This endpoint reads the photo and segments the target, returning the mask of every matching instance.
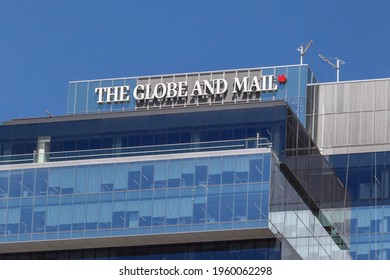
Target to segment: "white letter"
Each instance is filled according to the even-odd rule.
[[[118,87],[108,87],[106,88],[105,88],[107,92],[106,97],[106,103],[118,102]]]
[[[272,91],[277,90],[277,86],[275,83],[273,86],[273,79],[274,81],[273,75],[266,75],[262,77],[261,82],[262,85],[261,90],[264,91]]]
[[[98,99],[97,103],[99,104],[103,104],[104,103],[103,98],[103,88],[96,88],[95,91],[96,94],[98,94]]]
[[[162,83],[158,83],[154,88],[154,92],[153,93],[154,97],[158,99],[159,100],[163,99],[165,96],[167,91],[166,86],[166,85]]]
[[[258,76],[254,76],[252,82],[250,86],[250,91],[253,92],[260,92],[261,90],[259,81],[257,77]]]
[[[212,86],[209,81],[205,80],[203,80],[205,86],[204,89],[205,90],[204,95],[208,94],[206,93],[213,94],[214,94],[214,83]]]
[[[195,85],[194,86],[193,90],[191,94],[191,96],[199,95],[203,95],[201,86],[199,81],[196,81]],[[195,93],[196,92],[198,93]]]
[[[187,82],[185,81],[181,82],[178,82],[178,93],[177,97],[178,97],[182,98],[187,97],[188,92],[187,91]]]
[[[213,80],[213,81],[215,85],[216,83],[216,91],[213,93],[216,95],[218,95],[226,93],[226,92],[228,88],[228,84],[226,80],[224,79],[217,79]],[[221,90],[221,86],[222,84],[222,88]]]
[[[167,85],[167,98],[172,98],[177,96],[178,92],[176,89],[177,87],[176,83],[170,82],[168,82]]]
[[[119,101],[121,102],[125,102],[130,100],[130,96],[128,95],[128,91],[130,90],[129,86],[121,86],[119,90]]]
[[[153,99],[153,96],[151,96],[151,84],[146,84],[145,87],[145,100],[149,100]]]
[[[243,92],[248,92],[248,77],[244,77],[246,78],[243,78],[242,83],[240,83],[238,78],[234,78],[234,82],[233,89],[232,93]]]
[[[137,99],[137,102],[139,102],[143,99],[145,98],[144,87],[144,85],[138,85],[134,88],[133,92],[133,96],[136,101]]]

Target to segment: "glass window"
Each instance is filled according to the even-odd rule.
[[[222,158],[220,157],[212,157],[209,159],[209,163],[208,182],[209,185],[218,185],[221,183],[222,171]]]
[[[207,185],[207,176],[208,162],[208,158],[202,158],[200,159],[196,159],[195,174],[195,186],[202,186]]]
[[[223,161],[222,178],[222,184],[230,184],[234,183],[235,174],[236,164],[236,160],[234,156],[225,156],[227,157],[223,157]]]
[[[10,181],[9,196],[12,197],[20,197],[21,195],[21,190],[22,176],[22,172],[19,170],[12,170],[10,176]]]
[[[168,128],[167,137],[167,143],[171,144],[172,143],[176,143],[180,142],[180,129],[178,128]]]
[[[204,187],[198,187],[194,189],[194,193],[193,212],[193,222],[194,224],[201,223],[205,223],[206,219],[206,207],[207,197],[206,188]]]
[[[0,200],[0,236],[5,234],[6,233],[7,215],[7,202],[4,200]]]
[[[113,189],[115,172],[114,171],[114,164],[110,164],[106,165],[102,165],[102,178],[101,191],[104,192],[112,191]]]
[[[244,183],[248,182],[249,166],[249,156],[245,155],[241,156],[237,156],[236,161],[237,159],[236,173],[235,182],[238,183]]]
[[[249,176],[249,182],[260,182],[262,181],[263,171],[263,156],[261,155],[253,155],[250,157]]]
[[[128,192],[126,207],[127,214],[126,215],[126,226],[129,227],[138,227],[139,219],[139,204],[140,206],[139,199],[139,192]]]
[[[112,227],[111,226],[112,212],[112,203],[101,203],[100,206],[99,224],[99,228],[103,229]]]
[[[22,197],[31,196],[34,194],[35,182],[35,169],[26,169],[24,171],[23,169],[23,174],[22,193]]]
[[[73,212],[72,205],[68,204],[64,204],[60,206],[60,226],[59,230],[62,231],[69,231],[71,230],[72,218]]]
[[[147,189],[151,188],[153,184],[154,174],[154,167],[153,163],[149,162],[149,163],[146,162],[142,164],[141,183],[141,188],[143,189]]]
[[[233,126],[231,125],[222,125],[220,131],[221,137],[220,135],[220,140],[229,140],[233,139]]]
[[[125,195],[122,195],[121,198],[116,198],[120,200],[118,200],[114,201],[113,206],[112,224],[112,228],[122,228],[125,226],[126,218],[126,206]]]
[[[90,113],[97,112],[98,110],[98,102],[97,104],[98,98],[98,94],[95,93],[95,89],[99,87],[100,87],[100,82],[96,81],[97,82],[89,82],[88,85],[87,100],[88,98],[87,108],[87,112]]]
[[[219,133],[219,129],[217,125],[212,125],[214,126],[208,126],[207,131],[207,141],[216,141],[220,140]]]
[[[151,200],[142,200],[140,203],[139,221],[139,225],[140,227],[149,226],[151,225],[151,219],[153,207],[153,204]]]
[[[59,194],[60,192],[61,187],[62,183],[62,170],[59,166],[58,168],[50,168],[49,171],[48,193],[50,195]]]
[[[133,131],[129,133],[128,139],[128,143],[129,147],[141,146],[139,145],[141,145],[140,134],[142,134],[138,131]]]
[[[89,139],[89,149],[101,149],[102,146],[101,141],[101,136],[99,135],[92,135]]]
[[[166,199],[154,199],[153,204],[153,214],[152,225],[155,226],[161,226],[165,223],[166,211]]]
[[[193,193],[192,189],[181,189],[180,208],[179,220],[179,224],[189,224],[192,222],[192,218],[194,206]]]
[[[163,129],[159,130],[155,130],[154,133],[154,145],[162,145],[167,143],[166,138],[167,132]]]
[[[116,164],[115,167],[115,175],[114,190],[123,190],[127,189],[128,177],[128,164],[126,163],[122,163],[120,164]]]
[[[157,188],[166,188],[168,180],[168,174],[167,169],[168,161],[156,161],[154,165],[154,187]]]
[[[234,204],[234,209],[233,220],[237,222],[247,221],[247,202],[248,198],[247,191],[247,185],[240,185],[235,187]]]
[[[99,204],[97,203],[92,202],[88,202],[86,211],[86,229],[88,230],[92,229],[96,229],[99,219]]]
[[[109,135],[103,135],[102,142],[102,149],[110,149],[114,147],[113,144],[113,135],[111,134],[107,134]]]
[[[73,193],[73,189],[75,184],[75,167],[71,166],[69,167],[63,167],[63,171],[61,191],[62,194],[68,194]]]
[[[234,220],[234,206],[233,201],[234,195],[233,197],[234,191],[234,187],[232,186],[224,186],[222,189],[221,199],[221,203],[220,218],[221,222],[230,222]]]
[[[101,173],[102,175],[101,169],[101,165],[92,165],[90,166],[89,167],[89,172],[88,189],[88,193],[96,193],[101,191]]]
[[[75,231],[83,230],[85,229],[86,213],[86,204],[87,203],[83,202],[79,204],[75,204],[73,207],[73,219],[72,230]]]
[[[88,148],[88,138],[86,137],[78,137],[76,144],[76,150],[87,150]]]
[[[123,228],[125,225],[126,220],[125,215],[126,212],[124,211],[115,211],[113,212],[112,221],[112,228]]]
[[[75,95],[76,83],[69,83],[68,86],[68,95],[67,106],[67,110],[68,114],[75,114]]]
[[[248,208],[247,212],[248,214],[248,220],[259,220],[261,216],[261,193],[260,186],[256,184],[254,185],[249,185],[248,200]]]
[[[181,184],[180,176],[181,170],[181,161],[179,160],[170,160],[168,164],[168,187],[172,188],[175,187],[179,187]]]
[[[130,190],[135,190],[140,189],[141,183],[140,174],[141,176],[141,164],[139,163],[131,163],[129,164],[128,179],[128,183],[127,188]]]
[[[65,138],[63,142],[63,150],[66,151],[74,151],[75,149],[76,142],[74,138]]]
[[[8,197],[8,193],[9,179],[9,171],[0,171],[0,198],[4,198]]]
[[[269,181],[270,179],[271,160],[270,159],[271,155],[269,154],[264,154],[263,169],[263,176],[262,181]]]
[[[261,201],[261,219],[264,220],[268,220],[269,206],[269,183],[264,183],[262,184]]]
[[[76,98],[75,111],[77,113],[86,113],[87,111],[87,99],[88,83],[86,82],[80,82],[76,84],[76,89],[75,94]]]
[[[18,206],[18,208],[9,208],[8,211],[8,221],[7,230],[9,234],[17,234],[19,231],[19,224],[21,216],[21,210]]]
[[[35,195],[40,196],[45,195],[47,194],[48,182],[48,169],[46,168],[41,168],[36,170],[36,178]]]
[[[153,213],[153,192],[151,191],[142,191],[140,195],[139,217],[139,226],[141,227],[150,226],[151,224],[151,220]]]
[[[194,180],[195,168],[195,164],[194,159],[184,159],[182,162],[182,186],[194,186]]]
[[[153,139],[154,139],[154,135],[153,131],[145,130],[142,131],[141,144],[143,146],[147,146],[152,145],[154,144]]]
[[[84,193],[87,191],[88,181],[88,166],[78,166],[76,167],[76,171],[75,184],[74,193]]]
[[[177,198],[173,198],[167,199],[166,206],[166,224],[177,224],[178,222],[180,210],[180,201],[178,197]]]
[[[235,124],[233,132],[234,136],[234,139],[245,139],[246,137],[246,129],[244,125],[239,124]]]
[[[52,232],[57,231],[59,223],[59,216],[60,210],[59,206],[49,206],[47,207],[46,222],[46,232]]]
[[[228,255],[228,259],[230,260],[234,260],[241,259],[241,243],[239,242],[232,242],[229,244]]]
[[[220,187],[218,186],[212,186],[208,188],[207,207],[207,211],[206,216],[204,219],[200,219],[200,222],[205,223],[214,223],[219,221],[220,219]]]

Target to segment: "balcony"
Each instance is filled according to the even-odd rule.
[[[258,138],[252,138],[233,140],[216,141],[183,143],[175,144],[156,145],[129,147],[123,147],[104,149],[79,150],[73,151],[48,152],[43,154],[38,152],[28,154],[6,155],[0,156],[0,165],[22,164],[31,163],[54,162],[76,160],[97,159],[123,157],[140,156],[153,155],[198,152],[218,151],[227,150],[258,148],[271,148],[272,145],[267,138]]]

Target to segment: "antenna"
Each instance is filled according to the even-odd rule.
[[[300,52],[300,63],[302,66],[303,62],[303,57],[304,55],[313,43],[313,40],[310,40],[306,46],[304,48],[304,44],[303,44],[296,50]]]
[[[50,110],[46,109],[46,112],[51,119],[52,115],[49,111]]]
[[[336,81],[339,82],[339,70],[341,65],[345,64],[345,61],[343,61],[340,59],[336,57],[334,58],[329,58],[325,57],[320,54],[319,53],[319,57],[324,61],[330,65],[335,69],[336,69],[336,77],[337,75]],[[331,59],[336,60],[336,64],[335,64],[329,60]]]

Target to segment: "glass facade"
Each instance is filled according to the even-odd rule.
[[[345,193],[339,191],[344,187],[331,180],[325,184],[324,173],[329,178],[334,178],[324,160],[293,112],[285,102],[271,101],[222,107],[212,111],[198,109],[172,113],[164,112],[134,112],[130,115],[113,115],[109,118],[104,117],[88,119],[81,118],[1,126],[2,131],[12,130],[11,134],[1,134],[1,146],[10,148],[12,152],[3,151],[3,158],[20,155],[24,156],[29,143],[37,143],[39,149],[43,146],[45,157],[24,163],[15,159],[12,165],[0,165],[0,243],[10,244],[102,238],[133,237],[156,235],[262,229],[265,239],[283,233],[277,240],[282,244],[281,258],[290,259],[305,258],[309,259],[348,258],[345,253],[349,237],[343,221],[335,218],[336,209],[345,205],[340,206],[337,201],[345,201]],[[276,170],[286,181],[271,178],[271,169]],[[290,228],[297,228],[305,237],[293,234]],[[258,139],[265,139],[268,148],[262,148]],[[313,248],[309,251],[304,250],[308,244]],[[125,154],[130,149],[137,154]],[[291,203],[286,199],[296,197]],[[323,195],[326,188],[329,195]],[[38,156],[34,153],[27,156]],[[282,222],[287,218],[289,223]]]
[[[329,156],[329,161],[340,179],[348,188],[352,198],[351,221],[351,255],[356,259],[390,259],[390,180],[390,152],[377,152],[375,153],[347,154]]]
[[[0,201],[0,242],[64,239],[104,236],[127,236],[160,233],[202,231],[241,228],[268,228],[268,222],[271,154],[267,152],[262,154],[159,160],[152,161],[68,166],[48,168],[18,169],[0,172],[2,197]]]
[[[133,78],[125,78],[123,79],[104,80],[94,81],[90,81],[70,82],[68,88],[68,100],[67,102],[68,114],[82,114],[91,113],[110,112],[114,112],[130,110],[134,110],[135,106],[135,100],[132,98],[129,103],[110,104],[98,105],[98,94],[95,93],[95,88],[105,87],[128,86],[133,89],[136,86],[137,80]]]
[[[388,123],[390,110],[389,79],[381,79],[341,82],[337,83],[315,84],[308,87],[307,120],[307,129],[323,153],[328,159],[339,179],[347,188],[351,198],[350,234],[350,251],[353,259],[390,259],[389,250],[390,246],[389,239],[390,228],[388,227],[390,198],[390,182],[389,178],[390,156],[390,132]]]
[[[312,82],[315,78],[312,74],[311,70],[306,66],[292,66],[269,68],[264,69],[263,75],[273,75],[276,77],[279,75],[285,74],[288,79],[288,83],[279,85],[278,90],[275,94],[269,93],[265,93],[261,95],[261,101],[270,100],[285,100],[301,122],[305,125],[306,119],[306,104],[307,100],[306,93],[307,84]]]
[[[313,210],[313,206],[308,202],[306,197],[300,195],[298,190],[290,184],[277,165],[273,165],[271,182],[272,184],[270,198],[270,223],[274,231],[282,235],[288,242],[302,259],[309,260],[344,259],[350,259],[348,248],[349,244],[349,235],[345,234],[348,230],[349,225],[344,223],[342,219],[336,219],[339,217],[350,217],[350,211],[346,208],[342,207],[332,208],[324,208],[319,211]],[[337,232],[329,232],[329,227],[337,224],[342,225],[338,232],[342,235],[342,239]],[[282,253],[282,259],[294,259],[293,256],[287,254],[292,252],[285,249]]]
[[[374,153],[346,154],[328,156],[329,161],[340,179],[348,188],[352,198],[353,206],[368,206],[385,205],[390,204],[390,152],[378,152]]]
[[[107,259],[111,258],[136,259],[349,259],[351,212],[349,195],[305,129],[307,84],[317,81],[307,65],[133,78],[71,82],[69,88],[67,116],[40,119],[14,120],[0,126],[0,248],[7,248],[0,256],[4,259],[60,258],[65,259]],[[277,86],[277,90],[265,90],[258,94],[242,94],[239,99],[228,90],[226,96],[199,97],[195,100],[150,100],[144,103],[135,101],[130,93],[130,103],[99,102],[96,88],[128,87],[133,88],[140,84],[173,83],[185,79],[190,87],[198,81],[217,79],[251,79],[256,76],[273,77],[270,84]],[[287,76],[288,83],[278,83],[276,78],[281,75]],[[117,248],[121,242],[132,247]],[[62,244],[73,249],[65,250],[57,244]]]
[[[77,120],[59,120],[55,122],[24,124],[9,126],[0,126],[0,164],[3,160],[7,164],[12,160],[17,163],[24,161],[31,162],[33,158],[33,151],[37,149],[38,138],[50,136],[50,152],[55,157],[59,158],[74,154],[68,152],[89,150],[100,154],[100,149],[105,149],[104,153],[110,154],[121,153],[121,148],[132,147],[144,147],[184,143],[196,143],[216,141],[226,141],[239,139],[256,138],[257,132],[261,138],[267,138],[273,145],[274,150],[280,155],[284,153],[286,114],[286,105],[279,106],[246,108],[216,109],[212,111],[200,110],[181,112],[173,114],[166,111],[162,112],[155,111],[150,113],[138,112],[128,117],[120,115],[113,118],[100,117],[96,119],[87,120],[83,119]]]

